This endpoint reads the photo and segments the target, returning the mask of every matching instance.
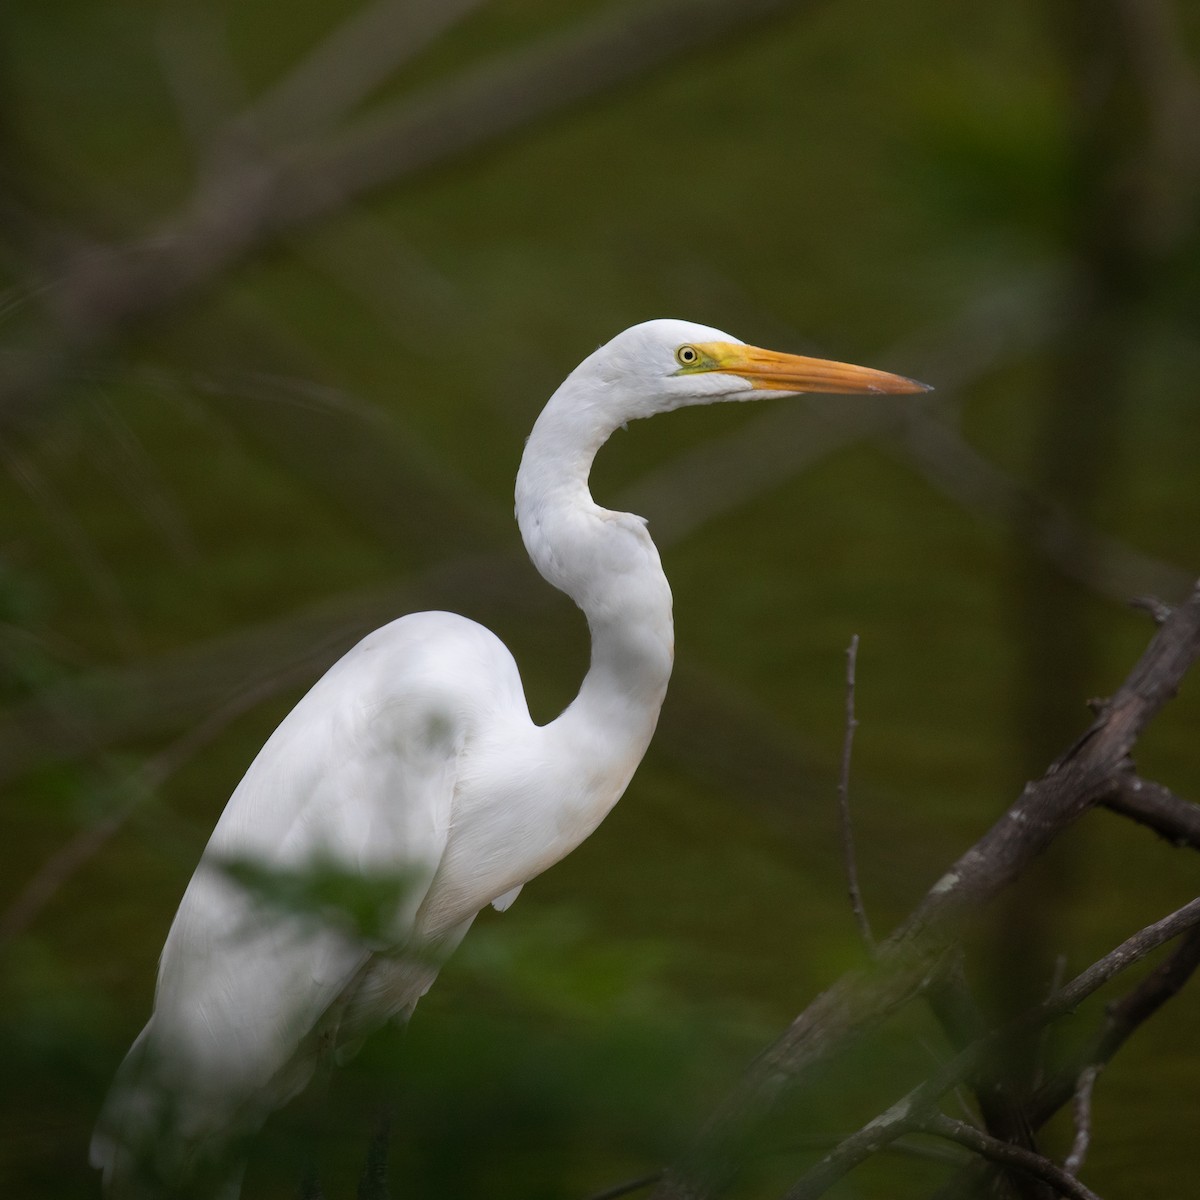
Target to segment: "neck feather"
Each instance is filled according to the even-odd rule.
[[[516,515],[527,551],[543,578],[570,596],[586,615],[592,639],[591,663],[578,697],[553,725],[565,736],[582,739],[596,753],[626,763],[632,758],[623,786],[650,741],[665,694],[673,657],[671,594],[656,550],[641,518],[604,509],[593,501],[587,481],[596,454],[616,426],[601,384],[571,377],[544,408],[530,436],[517,478]]]

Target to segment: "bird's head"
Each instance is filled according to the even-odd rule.
[[[903,394],[929,391],[929,386],[905,377],[865,367],[763,349],[746,344],[714,328],[674,319],[657,319],[624,330],[587,359],[578,370],[587,373],[617,400],[624,421],[692,405],[751,400],[774,394],[825,393],[858,394]]]

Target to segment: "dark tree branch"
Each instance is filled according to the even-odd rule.
[[[998,1140],[1036,1154],[1037,1147],[1031,1123],[1020,1098],[1008,1065],[1009,1057],[1001,1047],[1001,1052],[988,1057],[978,1070],[971,1072],[966,1081],[974,1094],[986,1132]],[[956,955],[953,964],[930,990],[927,999],[952,1048],[958,1053],[988,1034],[988,1024],[970,992],[962,967],[962,955]],[[1047,1194],[1046,1186],[1028,1175],[1018,1174],[1009,1180],[1020,1195],[1042,1200]]]
[[[1100,1064],[1090,1064],[1080,1073],[1075,1089],[1073,1110],[1075,1133],[1071,1150],[1064,1164],[1064,1168],[1069,1175],[1077,1175],[1085,1160],[1090,1144],[1092,1120],[1092,1095],[1096,1079],[1101,1069]]]
[[[1146,612],[1154,621],[1159,626],[1168,618],[1172,610],[1169,606],[1153,595],[1141,595],[1131,598],[1128,602],[1128,606],[1134,610]]]
[[[1002,1166],[1022,1172],[1049,1185],[1059,1194],[1077,1200],[1100,1200],[1098,1195],[1082,1184],[1069,1173],[1041,1155],[997,1139],[964,1122],[952,1119],[938,1112],[920,1124],[921,1131],[953,1141]]]
[[[1176,847],[1189,847],[1200,850],[1200,805],[1179,797],[1160,784],[1143,780],[1131,772],[1124,772],[1119,776],[1115,790],[1101,801],[1103,807],[1146,826]]]
[[[1181,990],[1200,964],[1200,930],[1190,929],[1175,951],[1136,988],[1109,1008],[1103,1030],[1091,1058],[1094,1063],[1107,1063],[1131,1034]]]
[[[1031,783],[995,825],[937,881],[914,912],[880,947],[871,968],[848,974],[815,999],[779,1039],[760,1056],[701,1132],[688,1157],[670,1171],[654,1194],[657,1200],[697,1200],[720,1192],[749,1138],[783,1093],[816,1064],[827,1060],[852,1038],[872,1028],[944,974],[948,952],[963,925],[1019,875],[1022,870],[1087,809],[1112,793],[1141,731],[1174,694],[1187,670],[1200,654],[1200,584],[1161,627],[1118,691],[1103,705],[1091,727],[1055,762],[1039,782]]]
[[[1014,1033],[1038,1028],[1076,1008],[1087,997],[1168,940],[1200,926],[1200,899],[1196,899],[1168,916],[1134,934],[1063,987],[1007,1025],[968,1046],[882,1114],[843,1141],[810,1170],[789,1191],[785,1200],[816,1200],[849,1171],[899,1137],[922,1128],[926,1120],[936,1113],[941,1096],[971,1074]]]
[[[1086,1047],[1075,1062],[1040,1088],[1031,1105],[1031,1115],[1035,1125],[1040,1126],[1073,1097],[1080,1077],[1089,1066],[1101,1066],[1108,1063],[1134,1032],[1182,989],[1200,965],[1200,929],[1193,928],[1187,932],[1175,949],[1131,991],[1109,1007],[1102,1027],[1090,1045]]]
[[[1200,927],[1194,927],[1185,933],[1173,951],[1131,991],[1109,1006],[1102,1028],[1071,1064],[1060,1070],[1052,1080],[1038,1088],[1027,1107],[1034,1128],[1039,1128],[1078,1094],[1080,1080],[1087,1070],[1107,1064],[1133,1032],[1182,989],[1200,964]],[[980,1194],[982,1173],[975,1167],[971,1167],[938,1195],[950,1197]]]

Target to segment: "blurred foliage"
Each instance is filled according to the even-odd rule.
[[[84,1150],[105,1086],[149,1009],[157,950],[213,821],[259,745],[321,667],[370,626],[412,606],[454,608],[495,628],[518,656],[535,716],[547,720],[570,698],[587,661],[585,629],[520,558],[510,488],[526,431],[555,384],[595,345],[636,320],[672,314],[716,325],[752,342],[893,368],[939,385],[928,410],[986,460],[1121,544],[1165,565],[1138,587],[1197,574],[1200,259],[1195,128],[1200,8],[1162,1],[1141,79],[1148,103],[1095,118],[1088,96],[1111,50],[1082,36],[1105,26],[1084,4],[999,7],[850,0],[788,11],[280,237],[165,314],[65,363],[34,424],[5,442],[0,557],[0,769],[8,783],[0,870],[12,905],[47,862],[43,902],[7,929],[0,980],[0,1191],[28,1198],[96,1195]],[[939,485],[887,430],[867,431],[728,504],[662,547],[676,602],[679,667],[659,735],[626,798],[582,849],[526,889],[510,914],[484,914],[405,1032],[381,1033],[349,1067],[272,1122],[248,1174],[246,1197],[292,1196],[313,1154],[330,1200],[352,1194],[383,1108],[392,1111],[391,1174],[395,1196],[576,1198],[669,1161],[746,1063],[824,984],[861,959],[841,879],[833,799],[841,740],[843,648],[861,635],[853,790],[862,880],[875,928],[886,931],[1086,717],[1083,700],[1112,688],[1147,640],[1147,623],[1086,582],[1105,576],[1104,556],[1050,543]],[[331,0],[223,0],[8,0],[0,14],[0,363],[17,366],[56,326],[43,305],[59,264],[82,247],[135,240],[183,207],[208,168],[203,138],[287,73],[354,10]],[[1195,863],[1102,812],[1088,818],[1003,915],[1013,936],[979,938],[990,1006],[1004,1008],[1006,976],[1040,988],[1046,954],[1065,953],[1073,970],[1195,892]],[[1185,999],[1145,1028],[1100,1079],[1088,1177],[1109,1200],[1188,1195],[1200,1109],[1200,1017]],[[938,1033],[912,1014],[793,1101],[744,1194],[778,1195],[815,1145],[868,1119],[937,1053]],[[574,28],[598,3],[491,0],[454,25],[363,106],[369,112]],[[593,475],[602,504],[701,451],[769,430],[783,403],[680,413],[618,434]],[[1195,680],[1140,746],[1139,768],[1187,796],[1200,797]],[[1137,288],[1095,281],[1079,232],[1093,193],[1127,198],[1108,231],[1139,267]],[[928,1196],[945,1168],[886,1160],[858,1173],[837,1196]],[[1114,363],[1093,408],[1077,346],[1094,330]],[[646,510],[652,531],[707,503],[692,485]],[[798,453],[839,402],[795,403]],[[1038,613],[1070,653],[1067,667],[1038,655]],[[1086,495],[1065,485],[1082,457],[1098,484]],[[1095,1020],[1098,1005],[1070,1018],[1064,1041]],[[1108,147],[1086,137],[1089,118],[1114,132]]]
[[[273,914],[290,914],[302,924],[335,925],[372,946],[388,946],[396,941],[395,914],[406,909],[416,880],[411,871],[353,872],[332,859],[294,868],[281,868],[252,857],[229,857],[215,863],[219,870],[238,886],[248,903],[247,916],[253,920],[268,922]]]

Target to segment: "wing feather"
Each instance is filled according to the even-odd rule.
[[[353,1037],[415,1003],[437,972],[426,957],[408,955],[418,913],[443,856],[452,824],[460,759],[488,711],[523,698],[512,657],[486,629],[451,614],[425,613],[400,619],[364,640],[318,681],[268,740],[227,804],[176,915],[162,954],[154,1013],[118,1075],[92,1146],[108,1177],[122,1170],[121,1155],[153,1139],[158,1158],[170,1144],[175,1161],[155,1166],[158,1175],[184,1174],[198,1147],[253,1126],[306,1084],[319,1044],[337,1039],[337,1021],[352,1010]],[[470,921],[442,940],[454,944]]]

